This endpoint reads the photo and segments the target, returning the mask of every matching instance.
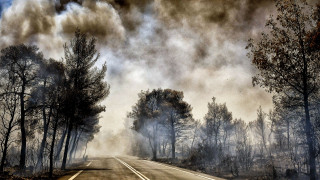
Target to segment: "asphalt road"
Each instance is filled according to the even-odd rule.
[[[220,180],[221,178],[211,176],[201,173],[164,164],[146,160],[142,160],[135,157],[126,157],[116,157],[94,158],[88,161],[84,164],[71,170],[66,176],[59,178],[62,180],[79,180],[81,179],[86,180],[95,179],[112,180]]]

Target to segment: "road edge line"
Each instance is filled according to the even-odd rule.
[[[177,167],[173,167],[166,165],[162,163],[151,161],[147,161],[150,162],[163,166],[174,169],[180,171],[187,173],[192,174],[199,177],[210,180],[216,180],[212,178],[211,178],[198,174],[191,172],[186,171],[181,169]]]

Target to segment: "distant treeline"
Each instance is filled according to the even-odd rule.
[[[256,69],[257,74],[253,78],[253,84],[264,88],[273,95],[274,109],[267,113],[263,112],[261,106],[258,110],[256,120],[250,122],[234,118],[225,104],[218,104],[214,97],[208,105],[208,111],[202,121],[193,119],[190,105],[183,100],[183,92],[167,89],[157,89],[150,91],[142,91],[139,95],[139,99],[127,116],[133,120],[133,129],[143,136],[135,136],[135,143],[132,147],[132,154],[142,156],[149,156],[155,159],[172,158],[172,162],[179,161],[178,165],[185,166],[215,174],[228,173],[234,176],[245,176],[249,177],[262,176],[268,179],[273,179],[283,176],[291,177],[306,174],[312,179],[318,179],[317,170],[320,164],[320,103],[320,4],[316,7],[308,5],[305,1],[281,0],[276,1],[277,14],[275,18],[271,16],[267,22],[265,32],[258,38],[257,42],[251,39],[247,45],[248,55]]]
[[[46,171],[52,176],[53,168],[60,165],[62,169],[66,169],[66,164],[71,163],[78,149],[82,150],[99,130],[99,113],[106,109],[98,103],[109,95],[109,86],[104,79],[107,68],[105,63],[100,70],[94,66],[99,57],[95,46],[96,40],[77,30],[76,31],[70,43],[64,45],[64,58],[60,61],[52,59],[45,59],[43,53],[39,51],[36,46],[20,44],[7,47],[1,50],[0,63],[0,120],[1,124],[0,129],[1,159],[0,172],[8,171],[20,174],[29,174]]]

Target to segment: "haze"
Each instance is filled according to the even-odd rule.
[[[76,27],[96,37],[101,55],[99,63],[107,62],[108,72],[106,79],[111,86],[110,96],[102,103],[107,107],[100,120],[101,130],[89,145],[89,154],[104,155],[110,146],[109,137],[132,125],[126,119],[126,114],[136,102],[138,98],[137,94],[142,90],[161,88],[168,88],[183,91],[185,96],[185,100],[192,105],[194,118],[202,121],[207,109],[207,104],[214,95],[219,103],[225,102],[235,118],[241,118],[247,122],[252,121],[256,118],[256,109],[261,105],[265,112],[272,108],[271,94],[266,93],[262,88],[252,86],[251,79],[255,72],[254,68],[247,57],[246,45],[249,37],[258,37],[270,13],[274,11],[271,0],[256,1],[252,0],[243,1],[223,0],[186,1],[183,5],[177,1],[126,0],[120,1],[107,0],[95,1],[84,0],[77,3],[65,1],[35,0],[18,0],[12,1],[6,0],[1,7],[2,12],[0,24],[0,47],[22,43],[38,45],[47,58],[52,57],[60,60],[63,55],[62,45],[71,38]]]

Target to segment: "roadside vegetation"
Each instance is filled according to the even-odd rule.
[[[96,40],[91,38],[77,30],[74,35],[71,41],[64,46],[65,56],[62,60],[46,59],[36,46],[31,46],[22,44],[7,47],[1,50],[0,63],[0,119],[1,125],[0,132],[1,156],[0,172],[4,178],[8,178],[13,175],[18,176],[36,177],[44,173],[44,177],[53,177],[55,172],[62,173],[54,169],[59,168],[64,171],[67,165],[72,163],[77,152],[84,152],[88,142],[92,140],[94,135],[99,131],[99,113],[103,111],[105,107],[100,105],[100,101],[107,97],[109,93],[109,86],[104,79],[106,71],[106,65],[104,64],[101,69],[96,68],[95,64],[99,58],[99,54],[96,49],[95,44]],[[84,159],[87,154],[83,154]]]
[[[320,56],[320,7],[311,7],[304,1],[276,1],[277,17],[271,16],[267,22],[265,32],[257,39],[251,39],[247,46],[249,58],[257,70],[257,74],[253,77],[253,85],[261,87],[273,94],[274,109],[269,112],[264,112],[261,107],[257,111],[257,118],[253,121],[234,118],[225,103],[218,103],[214,96],[208,104],[208,111],[201,120],[194,120],[191,112],[192,108],[183,98],[183,92],[170,89],[158,89],[143,91],[138,95],[139,99],[127,116],[133,120],[132,128],[143,136],[135,136],[131,154],[143,157],[148,157],[155,160],[226,178],[240,179],[244,178],[265,179],[294,178],[303,178],[318,179],[320,160],[319,156],[320,148],[319,140],[320,124],[319,102],[320,74],[319,60]],[[248,99],[249,102],[255,99]]]

